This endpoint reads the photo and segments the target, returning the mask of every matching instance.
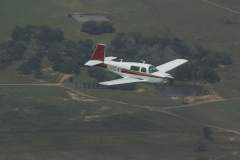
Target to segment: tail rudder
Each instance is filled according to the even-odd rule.
[[[94,66],[99,64],[104,63],[105,55],[105,44],[97,44],[95,49],[91,56],[91,57],[89,61],[85,63],[85,65],[90,66]]]
[[[95,50],[92,55],[91,58],[91,60],[95,60],[104,61],[105,55],[105,44],[97,44]]]

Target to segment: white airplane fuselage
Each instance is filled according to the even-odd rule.
[[[126,62],[108,61],[104,61],[104,63],[100,65],[99,66],[103,67],[109,71],[111,71],[111,72],[119,75],[122,77],[127,77],[139,79],[143,80],[147,82],[154,83],[166,83],[168,78],[172,78],[172,76],[170,74],[166,73],[162,73],[157,71],[155,72],[150,73],[149,68],[149,67],[153,66],[149,64],[132,62]],[[134,66],[135,67],[139,67],[139,70],[133,70],[130,68]]]
[[[185,59],[176,59],[172,61],[163,64],[156,67],[150,64],[133,62],[113,61],[118,57],[105,57],[105,45],[103,44],[98,44],[89,61],[86,62],[85,65],[91,67],[101,67],[112,72],[121,76],[122,78],[110,81],[101,82],[98,84],[107,85],[115,85],[131,83],[145,82],[154,83],[166,83],[169,79],[173,79],[173,77],[169,74],[167,72],[187,62],[187,60]]]

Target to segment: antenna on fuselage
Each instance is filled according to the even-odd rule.
[[[123,62],[123,59],[120,59],[120,62]]]
[[[145,60],[141,60],[141,61],[144,65],[146,62]]]

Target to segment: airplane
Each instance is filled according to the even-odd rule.
[[[122,78],[114,80],[109,81],[101,82],[99,84],[108,86],[124,84],[143,82],[152,83],[167,83],[169,79],[174,79],[174,77],[168,73],[167,72],[175,68],[188,62],[188,60],[184,59],[176,59],[174,60],[158,66],[156,67],[150,64],[146,64],[145,62],[140,63],[134,62],[130,62],[116,61],[117,57],[111,57],[113,56],[105,57],[105,44],[97,44],[95,49],[91,56],[90,60],[85,63],[86,66],[93,67],[97,66],[105,69],[121,76]]]

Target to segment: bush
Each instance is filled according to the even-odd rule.
[[[65,40],[63,30],[55,28],[51,28],[47,26],[36,26],[28,25],[24,27],[16,26],[12,33],[11,40],[0,44],[0,67],[4,67],[10,65],[14,61],[20,60],[24,62],[20,66],[18,70],[25,74],[38,74],[42,67],[42,59],[45,58],[50,62],[51,66],[57,71],[71,73],[79,73],[79,68],[83,63],[87,61],[89,53],[93,50],[92,49],[93,44],[92,40],[87,40],[76,42],[69,40]]]
[[[69,73],[79,73],[80,71],[80,67],[73,59],[69,58],[67,58],[57,61],[54,62],[53,69],[60,72]]]
[[[41,65],[42,59],[40,57],[34,56],[30,58],[22,64],[19,68],[19,69],[22,73],[27,74],[39,73],[41,69]]]
[[[173,37],[172,35],[164,34],[157,36],[149,37],[145,37],[138,33],[117,33],[112,42],[108,52],[117,57],[126,59],[128,61],[139,61],[143,60],[154,65],[159,65],[177,58],[182,58],[187,59],[190,61],[182,66],[170,72],[179,80],[190,81],[190,80],[197,81],[204,81],[208,82],[213,83],[220,81],[219,75],[217,74],[216,69],[219,65],[228,65],[232,64],[232,59],[230,54],[226,51],[210,50],[199,45],[189,45],[184,41],[177,37]]]
[[[212,141],[213,140],[213,136],[212,129],[209,127],[204,127],[203,130],[203,135],[206,140]]]
[[[83,32],[87,32],[85,33],[96,35],[106,33],[111,33],[115,32],[115,30],[112,23],[107,21],[105,22],[104,22],[89,21],[84,23],[83,24],[81,30]]]

